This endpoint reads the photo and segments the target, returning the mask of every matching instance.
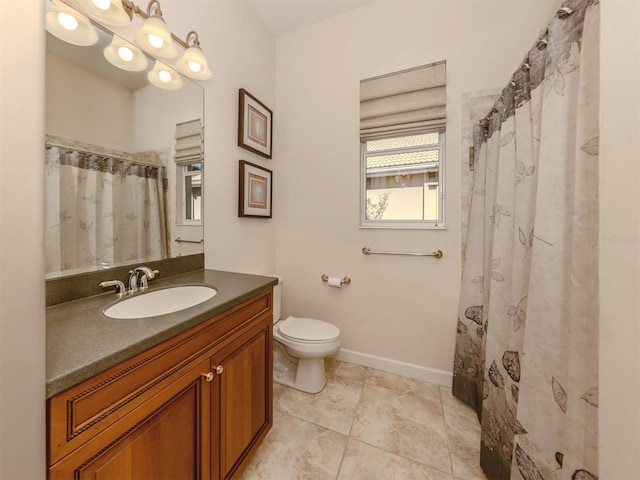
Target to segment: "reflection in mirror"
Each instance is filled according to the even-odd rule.
[[[201,86],[183,77],[181,89],[175,90],[161,89],[147,82],[147,73],[156,63],[149,58],[147,70],[139,72],[124,71],[109,63],[102,51],[111,44],[112,34],[98,27],[99,42],[91,47],[74,46],[47,33],[46,81],[46,205],[45,214],[46,274],[48,278],[202,252],[203,248],[202,184],[204,169],[202,146],[203,91]],[[176,139],[182,124],[190,124],[189,143],[200,148],[190,148],[188,157],[180,158],[176,153]]]

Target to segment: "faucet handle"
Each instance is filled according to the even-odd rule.
[[[119,280],[114,280],[110,281],[105,281],[100,283],[98,287],[105,288],[115,286],[116,288],[116,293],[119,295],[124,295],[126,292],[126,288],[123,282]]]

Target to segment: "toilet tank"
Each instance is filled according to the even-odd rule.
[[[281,276],[275,275],[269,275],[278,279],[278,284],[273,287],[273,323],[277,322],[280,318],[281,314],[281,304],[282,286],[283,280]]]

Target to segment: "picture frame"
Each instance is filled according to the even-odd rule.
[[[242,87],[239,91],[238,146],[243,148],[256,154],[268,159],[272,159],[272,135],[273,113],[270,109]]]
[[[272,218],[272,179],[273,175],[272,171],[244,160],[239,160],[239,190],[238,217],[251,217]]]

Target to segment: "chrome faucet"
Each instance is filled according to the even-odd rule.
[[[154,279],[155,275],[160,272],[156,270],[152,270],[148,267],[144,266],[139,266],[129,272],[130,273],[129,282],[129,292],[134,292],[140,289],[146,289],[148,286],[148,280]]]

